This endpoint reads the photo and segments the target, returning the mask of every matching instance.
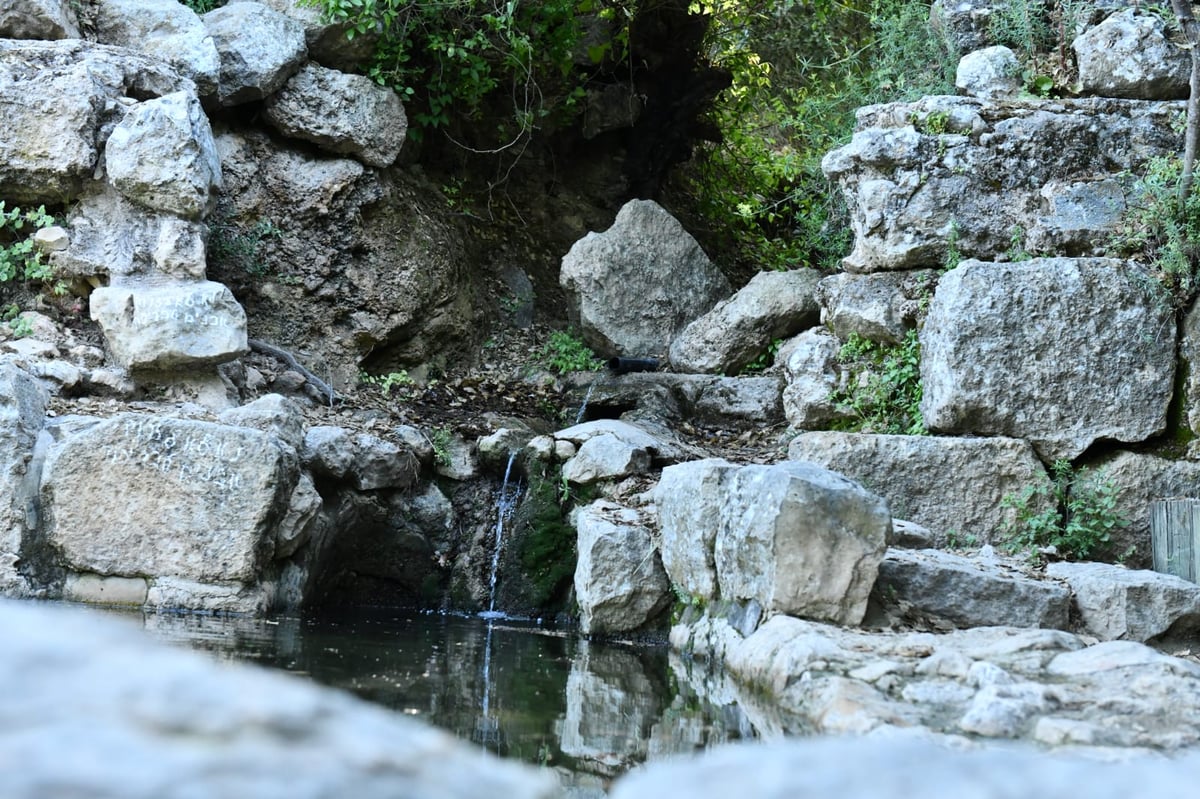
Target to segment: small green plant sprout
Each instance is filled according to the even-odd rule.
[[[1003,530],[1005,543],[1009,551],[1035,553],[1047,547],[1054,547],[1060,556],[1072,560],[1082,560],[1101,552],[1110,545],[1112,533],[1128,525],[1130,521],[1117,509],[1116,486],[1102,474],[1085,470],[1077,472],[1067,460],[1057,460],[1052,464],[1049,485],[1028,486],[1020,492],[1005,496],[1000,505],[1014,510],[1014,518]]]
[[[1022,226],[1014,224],[1010,231],[1009,240],[1009,247],[1006,253],[1007,259],[1011,262],[1019,262],[1031,260],[1035,256],[1025,248],[1025,238],[1026,232]]]
[[[581,339],[569,331],[554,331],[538,354],[539,363],[544,367],[560,374],[578,371],[596,371],[603,367],[603,363]]]
[[[55,219],[46,212],[44,205],[29,211],[16,207],[7,210],[5,201],[0,200],[0,283],[18,280],[38,282],[50,282],[53,278],[53,271],[35,244],[34,237],[38,230],[54,225]]]
[[[429,440],[433,449],[433,455],[435,464],[441,467],[448,467],[451,463],[451,458],[450,449],[453,439],[453,433],[446,427],[440,427],[435,429],[430,433]]]
[[[838,359],[849,373],[845,388],[835,390],[831,396],[832,401],[852,417],[843,428],[851,431],[890,434],[921,435],[927,433],[920,410],[923,389],[920,380],[920,346],[918,333],[914,328],[897,344],[885,344],[871,341],[853,333],[840,351]]]
[[[378,386],[386,397],[392,393],[392,389],[397,387],[405,389],[415,386],[415,382],[409,375],[405,369],[383,375],[372,375],[364,371],[358,376],[361,383]]]
[[[782,339],[775,338],[771,341],[766,350],[743,368],[740,374],[755,374],[762,373],[773,365],[776,356],[783,342]]]
[[[946,534],[946,548],[953,550],[972,549],[978,546],[979,539],[976,535],[968,533],[964,534],[954,529],[950,529]]]
[[[949,228],[946,239],[946,248],[943,261],[943,271],[950,271],[956,268],[961,262],[963,258],[959,245],[961,234],[960,228],[957,220],[951,219]]]
[[[23,338],[32,334],[33,330],[30,321],[20,315],[21,312],[19,306],[15,304],[11,304],[0,311],[0,320],[9,331],[10,335],[14,338]]]

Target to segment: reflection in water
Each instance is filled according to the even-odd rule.
[[[753,728],[735,705],[715,706],[689,686],[696,678],[669,664],[667,648],[595,643],[521,622],[388,610],[359,610],[332,616],[267,620],[185,615],[143,614],[143,624],[158,638],[212,653],[222,659],[251,661],[308,676],[318,682],[350,691],[368,700],[438,726],[501,755],[562,769],[577,786],[591,775],[604,781],[650,758],[693,750],[755,734]]]

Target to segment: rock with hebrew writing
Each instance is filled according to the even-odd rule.
[[[88,427],[54,444],[47,455],[40,488],[45,536],[65,567],[77,572],[119,576],[173,577],[214,585],[255,584],[275,547],[275,527],[286,512],[297,477],[296,459],[275,437],[258,430],[187,419],[123,414]]]
[[[168,370],[222,363],[239,357],[248,351],[245,313],[225,285],[205,281],[152,287],[107,287],[96,289],[91,296],[91,318],[99,323],[115,359],[127,369]]]

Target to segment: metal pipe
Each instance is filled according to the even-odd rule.
[[[634,372],[650,372],[659,370],[659,360],[652,358],[636,358],[614,357],[607,361],[607,370],[619,375]]]

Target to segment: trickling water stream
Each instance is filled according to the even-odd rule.
[[[513,452],[509,455],[500,492],[497,498],[497,517],[489,580],[489,606],[485,613],[480,614],[482,618],[503,618],[505,614],[495,610],[499,566],[504,542],[504,530],[516,511],[522,491],[522,484],[517,480],[510,491],[510,477],[517,453]]]

